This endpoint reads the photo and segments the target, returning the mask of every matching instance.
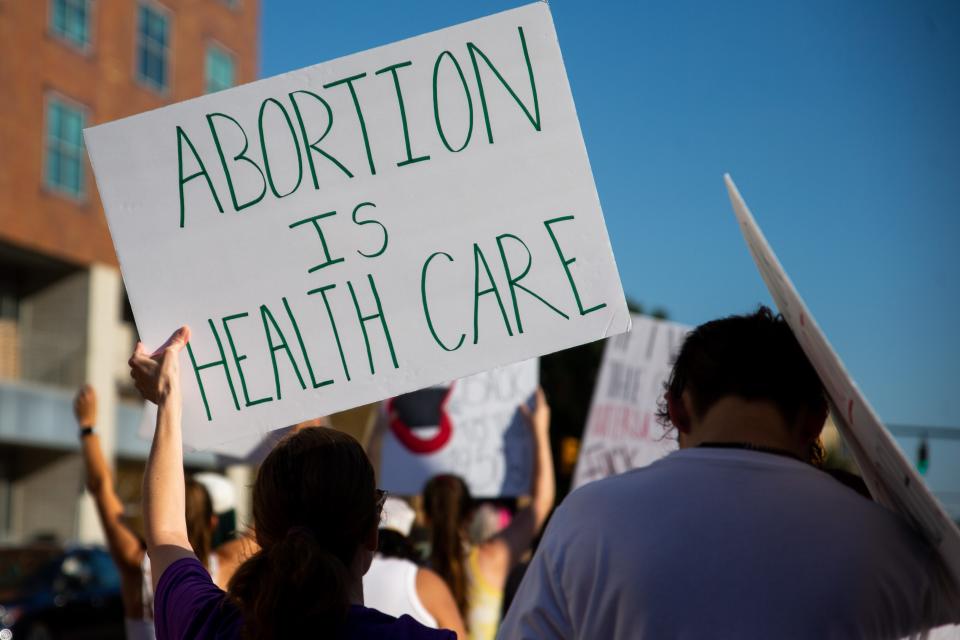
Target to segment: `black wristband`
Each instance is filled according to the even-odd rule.
[[[80,436],[85,437],[94,434],[94,426],[87,426],[80,429]]]

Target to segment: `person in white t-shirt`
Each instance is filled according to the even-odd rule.
[[[415,517],[415,511],[404,501],[395,497],[388,497],[384,503],[379,530],[379,544],[368,571],[363,577],[364,605],[396,617],[406,614],[428,627],[449,629],[455,632],[459,638],[466,639],[465,626],[452,594],[443,579],[432,570],[419,566],[415,561],[415,553],[408,539]]]
[[[938,581],[941,570],[932,551],[899,516],[868,500],[813,465],[828,407],[821,383],[783,319],[763,307],[757,313],[710,322],[695,329],[686,339],[668,381],[662,417],[678,431],[680,450],[644,468],[586,485],[569,496],[555,513],[497,636],[505,640],[569,638],[606,640],[648,638],[899,638],[960,618],[960,608]]]

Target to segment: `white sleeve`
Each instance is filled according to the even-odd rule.
[[[551,550],[558,548],[554,543],[558,527],[548,527],[541,544],[531,561],[504,620],[501,624],[497,636],[498,640],[568,640],[574,638],[574,632],[568,613],[562,586],[555,573],[556,569],[553,565],[556,560]]]

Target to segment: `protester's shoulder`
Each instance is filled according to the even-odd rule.
[[[371,608],[357,606],[352,608],[348,620],[348,637],[366,638],[380,640],[455,640],[456,636],[452,631],[428,628],[407,615],[403,615],[397,618]]]
[[[239,610],[227,599],[226,594],[214,584],[208,572],[194,556],[177,560],[168,566],[159,579],[154,601],[156,632],[159,639],[214,637],[236,637],[240,624]]]
[[[195,557],[185,557],[177,560],[170,564],[163,572],[157,584],[157,591],[158,595],[173,589],[178,589],[186,585],[193,585],[197,587],[202,587],[208,585],[216,589],[209,573]]]
[[[920,554],[925,555],[930,551],[917,532],[907,521],[903,515],[897,513],[861,494],[855,490],[825,473],[821,473],[817,479],[831,495],[834,510],[843,517],[838,520],[851,522],[856,526],[869,530],[871,537],[884,536],[889,540],[908,546]]]
[[[649,465],[627,471],[623,473],[590,482],[574,490],[564,499],[563,503],[570,512],[589,511],[609,508],[623,500],[635,500],[638,492],[659,482],[675,463],[672,457],[668,456]]]
[[[404,558],[386,557],[376,553],[368,571],[363,578],[365,584],[370,584],[373,582],[393,581],[400,580],[404,581],[414,579],[419,568],[417,564]]]

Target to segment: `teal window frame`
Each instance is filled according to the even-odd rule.
[[[235,56],[226,48],[216,43],[208,43],[205,54],[205,93],[211,93],[235,86],[236,76],[236,67]]]
[[[84,107],[55,95],[49,95],[46,101],[44,183],[48,189],[78,200],[85,199],[85,154],[82,132],[86,124],[87,112]]]
[[[50,32],[59,38],[80,49],[85,50],[91,45],[90,26],[93,0],[50,0],[49,26]]]
[[[166,93],[170,85],[170,56],[171,16],[167,11],[151,2],[139,2],[137,10],[136,50],[135,54],[136,76],[139,82],[161,93]]]

